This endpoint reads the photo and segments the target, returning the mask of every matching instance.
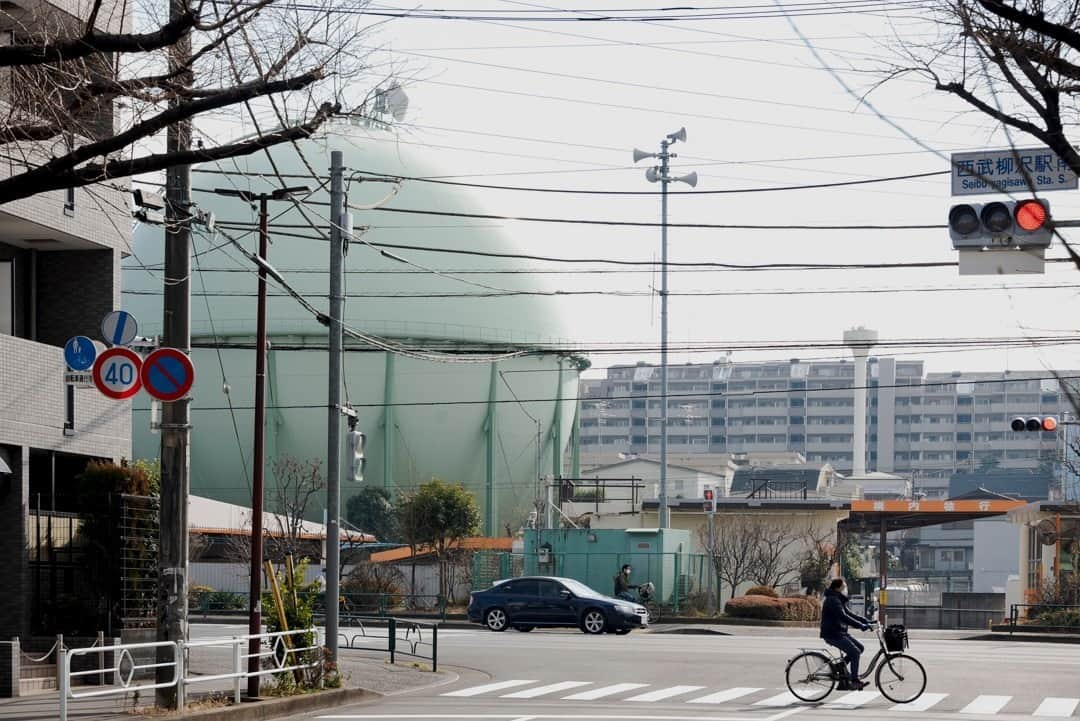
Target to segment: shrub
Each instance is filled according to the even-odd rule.
[[[1033,618],[1029,612],[1029,622],[1042,626],[1061,627],[1069,627],[1071,628],[1080,627],[1080,611],[1061,609],[1058,610],[1046,609],[1040,612]]]
[[[779,594],[775,589],[769,586],[760,585],[756,585],[747,590],[744,595],[747,596],[762,596],[774,598],[778,598]]]
[[[188,588],[189,606],[193,608],[201,607],[203,601],[203,597],[215,592],[213,587],[205,585],[193,585]]]
[[[793,596],[779,599],[784,606],[784,619],[803,622],[812,622],[819,621],[821,616],[821,603],[816,597],[810,596]]]
[[[773,620],[783,620],[783,612],[781,599],[757,595],[753,596],[749,595],[729,600],[724,608],[726,614],[734,617]]]

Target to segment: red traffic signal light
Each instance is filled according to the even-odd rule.
[[[1041,201],[1029,199],[1017,202],[1014,213],[1017,226],[1024,231],[1031,232],[1037,231],[1045,226],[1048,218],[1048,212],[1046,207]]]
[[[710,488],[705,488],[704,491],[704,500],[709,501],[714,501],[714,491]]]
[[[1035,417],[1028,418],[1018,417],[1011,420],[1010,427],[1013,432],[1052,432],[1056,430],[1058,426],[1056,418],[1048,416],[1043,418]]]

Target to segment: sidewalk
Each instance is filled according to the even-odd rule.
[[[415,668],[405,661],[392,666],[383,658],[357,651],[342,649],[340,656],[340,666],[345,687],[351,689],[363,689],[379,694],[390,694],[453,680],[457,676],[451,671],[432,672]],[[154,690],[144,690],[136,702],[135,693],[123,695],[83,699],[69,699],[68,717],[80,721],[116,721],[157,717],[148,713],[154,697]],[[54,692],[18,698],[0,699],[0,721],[41,721],[59,718],[59,694]],[[227,659],[215,658],[208,654],[192,658],[191,664],[196,673],[205,676],[223,672],[228,668]],[[189,689],[189,702],[210,692],[231,694],[232,685],[228,680],[195,685]],[[269,677],[264,677],[264,689],[272,682]],[[94,690],[91,686],[79,689]]]

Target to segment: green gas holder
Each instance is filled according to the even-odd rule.
[[[655,585],[660,602],[677,609],[690,593],[701,592],[702,558],[690,552],[689,531],[677,529],[636,528],[631,529],[554,529],[525,531],[524,574],[573,578],[606,595],[613,594],[615,577],[623,565],[629,564],[632,570],[630,580],[633,585],[651,582]]]

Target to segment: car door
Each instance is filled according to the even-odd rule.
[[[543,580],[538,582],[544,620],[544,624],[555,625],[565,625],[574,626],[577,622],[577,618],[573,603],[573,596],[567,588],[556,581],[550,580]]]
[[[539,604],[537,582],[531,579],[519,579],[510,582],[512,585],[508,591],[506,609],[512,623],[540,623],[536,619],[539,614]]]

